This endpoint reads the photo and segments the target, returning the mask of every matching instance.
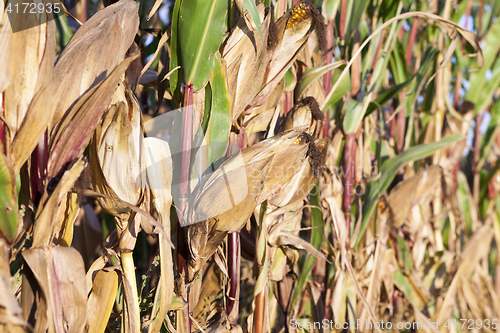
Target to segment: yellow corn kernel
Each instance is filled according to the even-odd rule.
[[[295,6],[292,12],[292,14],[287,23],[286,28],[287,29],[292,27],[296,25],[302,21],[307,17],[308,17],[308,12],[307,10],[309,5],[301,2]]]

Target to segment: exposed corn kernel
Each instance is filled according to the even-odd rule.
[[[297,4],[292,11],[292,14],[287,23],[286,28],[287,29],[292,27],[296,25],[308,17],[308,10],[307,10],[310,5],[302,2],[298,4]]]

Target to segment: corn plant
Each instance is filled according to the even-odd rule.
[[[72,1],[4,0],[0,7],[0,332],[417,332],[496,332],[500,310],[500,166],[498,156],[500,149],[500,59],[500,4],[495,0],[370,1],[326,0],[307,1],[281,0]],[[22,9],[35,7],[36,15]]]

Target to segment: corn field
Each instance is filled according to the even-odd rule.
[[[262,0],[66,0],[2,0],[0,8],[0,332],[209,332],[216,333],[389,332],[497,332],[500,311],[500,4],[499,0]]]

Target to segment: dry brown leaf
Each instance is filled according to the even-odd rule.
[[[5,119],[10,129],[12,139],[20,127],[33,98],[38,91],[49,82],[52,76],[56,57],[56,36],[55,23],[51,14],[45,12],[41,15],[29,15],[22,12],[12,11],[9,18],[11,21],[13,33],[10,39],[10,57],[8,63],[11,81],[5,92]],[[45,0],[41,2],[44,6],[53,2]],[[28,4],[38,4],[38,1],[27,1]],[[46,114],[51,114],[51,110],[46,110]]]
[[[404,224],[405,220],[413,206],[426,199],[431,200],[437,186],[441,186],[442,170],[440,166],[434,166],[423,170],[414,176],[407,179],[400,183],[394,188],[386,199],[385,203],[388,207],[389,211],[389,221],[393,227],[398,228]]]
[[[71,118],[62,123],[55,136],[56,140],[52,145],[47,168],[48,179],[55,177],[75,158],[81,155],[89,142],[94,128],[111,101],[121,76],[128,67],[131,62],[139,56],[137,52],[136,54],[126,59],[112,71],[110,75],[87,93],[75,104],[68,116],[72,114]]]
[[[4,14],[4,1],[0,5],[0,69],[0,93],[6,89],[10,82],[10,75],[8,70],[10,53],[9,46],[11,34],[12,30],[10,26],[9,16]],[[0,99],[3,99],[3,94],[0,94]]]
[[[444,316],[455,296],[456,291],[461,279],[471,273],[482,258],[483,258],[488,254],[494,233],[491,225],[484,225],[479,229],[477,230],[469,240],[463,250],[462,253],[460,265],[453,278],[453,280],[449,286],[443,301],[433,317],[433,320],[443,321]]]
[[[44,332],[48,331],[57,332],[83,332],[85,327],[87,308],[87,297],[85,285],[85,271],[83,261],[78,251],[72,248],[62,247],[57,246],[55,247],[48,247],[32,248],[22,253],[27,265],[36,279],[41,294],[40,303],[45,303],[44,307],[38,304],[35,315],[37,319],[35,323],[34,332]]]
[[[134,38],[139,22],[137,12],[137,4],[130,0],[125,0],[112,5],[92,16],[75,34],[58,59],[51,81],[46,84],[35,97],[14,140],[12,151],[14,158],[16,170],[19,170],[38,143],[41,136],[46,129],[58,123],[69,108],[85,93],[98,84],[114,69],[122,62]]]
[[[6,256],[5,250],[7,247],[3,240],[0,240],[0,295],[3,295],[0,299],[0,332],[12,332],[16,333],[21,332],[25,332],[28,325],[24,320],[20,306],[18,301],[12,292],[14,284],[14,280],[10,275],[10,270],[7,261],[5,260]]]
[[[40,206],[35,217],[35,221],[33,229],[33,247],[38,247],[44,245],[48,245],[54,242],[59,243],[61,235],[55,232],[64,229],[60,226],[52,222],[55,220],[61,223],[65,220],[59,216],[64,215],[66,208],[66,204],[60,205],[64,198],[64,204],[68,193],[72,188],[75,183],[86,166],[86,162],[80,160],[69,170],[66,171],[62,176],[55,190],[49,195],[47,191],[45,192],[40,201]]]
[[[50,93],[56,101],[55,113],[52,125],[58,123],[68,109],[81,95],[101,81],[117,66],[124,60],[126,54],[133,42],[139,26],[138,5],[134,0],[123,0],[115,3],[98,12],[94,15],[78,29],[60,56],[54,70],[53,84],[55,89],[51,89]]]

